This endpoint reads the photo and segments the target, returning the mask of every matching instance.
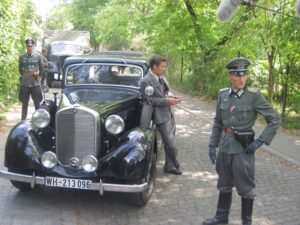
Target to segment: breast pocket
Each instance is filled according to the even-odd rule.
[[[23,65],[30,63],[28,62],[30,61],[26,58],[23,58],[22,61]]]
[[[224,120],[228,119],[230,115],[229,110],[229,102],[222,102],[220,106],[220,107],[222,114],[222,119]]]
[[[253,109],[252,106],[240,106],[237,111],[237,119],[240,120],[244,120],[252,118],[254,111],[253,113]]]

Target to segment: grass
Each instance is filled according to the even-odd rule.
[[[292,129],[295,130],[299,130],[300,128],[300,116],[291,116],[284,118],[282,121],[282,125],[285,129],[292,130]]]
[[[5,115],[2,113],[0,113],[0,121],[2,121],[6,119]]]
[[[2,121],[6,119],[5,113],[6,113],[15,102],[17,102],[17,99],[14,97],[7,101],[3,101],[1,102],[0,100],[0,121]]]

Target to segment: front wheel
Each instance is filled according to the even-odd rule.
[[[154,154],[152,155],[151,166],[147,175],[146,180],[148,182],[148,186],[146,190],[144,192],[136,193],[129,193],[127,197],[128,197],[128,201],[133,205],[140,207],[145,206],[150,199],[152,194],[154,190],[156,178],[156,154]]]

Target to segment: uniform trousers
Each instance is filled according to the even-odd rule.
[[[30,96],[32,97],[34,103],[35,109],[38,109],[43,98],[42,95],[41,88],[40,86],[30,87],[24,86],[22,85],[20,86],[19,99],[22,103],[22,120],[25,120],[27,116],[29,100]]]
[[[244,198],[255,198],[254,191],[255,185],[254,181],[255,173],[255,155],[253,154],[240,153],[236,154],[227,154],[219,151],[217,158],[216,165],[216,170],[219,176],[217,184],[217,187],[220,192],[231,192],[233,187],[236,187],[238,194]]]
[[[179,164],[177,160],[177,152],[175,140],[176,127],[175,120],[174,116],[170,116],[172,117],[166,122],[162,124],[157,124],[158,131],[160,132],[164,144],[165,154],[165,164],[164,168],[168,170],[168,169],[172,169],[175,167],[179,167]]]

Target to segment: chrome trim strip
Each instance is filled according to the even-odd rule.
[[[105,191],[114,192],[119,192],[132,193],[141,192],[145,191],[148,187],[148,183],[139,184],[135,185],[133,184],[131,185],[121,184],[103,183],[100,178],[99,183],[94,183],[94,181],[91,185],[91,189],[89,190],[94,190],[99,191],[100,195],[103,195]],[[0,171],[0,177],[5,179],[18,181],[28,183],[30,183],[32,188],[34,188],[35,184],[44,185],[45,185],[45,177],[35,176],[34,172],[33,175],[27,175],[15,173],[4,171]]]

